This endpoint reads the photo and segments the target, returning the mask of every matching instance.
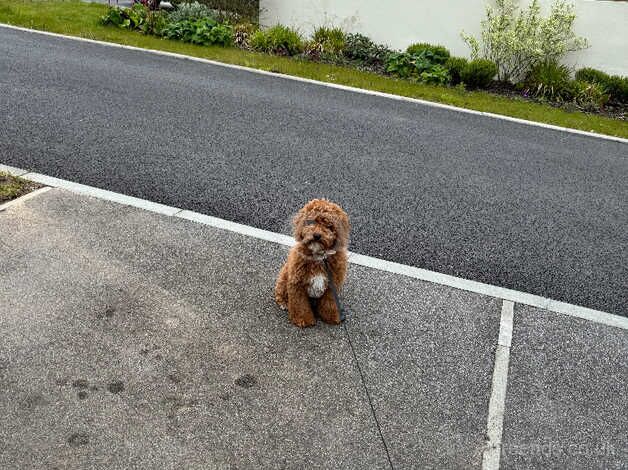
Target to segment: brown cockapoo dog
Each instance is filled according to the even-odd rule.
[[[316,299],[318,313],[322,320],[331,324],[339,324],[341,320],[339,311],[332,291],[329,286],[325,262],[329,268],[336,290],[340,289],[345,279],[347,268],[347,251],[350,226],[348,216],[340,206],[325,199],[315,199],[306,204],[293,219],[295,243],[289,254],[287,261],[283,266],[276,283],[275,294],[277,303],[288,312],[290,321],[297,326],[302,327],[313,326],[316,322],[310,299]]]

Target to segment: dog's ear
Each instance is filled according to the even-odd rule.
[[[347,247],[349,238],[350,225],[349,218],[346,212],[339,206],[334,204],[335,208],[334,213],[334,222],[337,240],[337,244],[342,247]]]
[[[303,237],[302,236],[302,225],[305,219],[305,212],[302,208],[293,218],[292,222],[293,224],[293,234],[296,241],[301,241]]]

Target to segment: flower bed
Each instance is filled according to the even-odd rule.
[[[533,1],[527,11],[518,12],[512,0],[498,0],[496,10],[488,8],[481,41],[465,36],[472,50],[472,60],[452,56],[444,46],[422,43],[412,44],[404,51],[396,51],[375,42],[363,35],[347,33],[338,28],[321,27],[315,30],[311,38],[305,38],[297,31],[279,24],[264,31],[251,22],[234,23],[235,16],[230,17],[199,3],[179,3],[173,12],[154,11],[145,3],[138,3],[127,9],[112,6],[102,18],[103,23],[162,37],[202,45],[234,46],[247,50],[292,57],[296,59],[346,66],[421,83],[470,89],[479,89],[520,99],[541,102],[568,109],[602,114],[624,120],[628,109],[628,78],[609,75],[591,68],[576,71],[575,80],[571,80],[571,71],[557,62],[566,52],[586,46],[586,41],[572,33],[574,16],[572,7],[560,0],[546,19],[540,16],[537,2]]]

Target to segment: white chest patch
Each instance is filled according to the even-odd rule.
[[[312,277],[309,284],[308,289],[308,296],[312,298],[320,298],[324,293],[326,289],[327,285],[327,279],[323,274],[319,274]]]

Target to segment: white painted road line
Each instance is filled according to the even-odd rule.
[[[463,290],[506,300],[598,323],[628,330],[628,318],[543,297],[536,295],[496,286],[423,269],[354,253],[350,253],[349,262],[367,267],[402,275]]]
[[[28,173],[28,170],[25,170],[6,165],[0,164],[0,172],[3,172],[8,173],[14,176],[21,176],[24,174]]]
[[[268,231],[214,217],[186,210],[184,210],[174,215],[177,217],[218,228],[234,232],[271,242],[287,246],[293,246],[295,242],[293,238],[286,235]]]
[[[0,23],[0,27],[31,33],[38,34],[118,48],[183,59],[257,74],[333,88],[351,92],[364,94],[402,101],[469,114],[473,114],[506,121],[591,137],[624,143],[628,143],[628,139],[615,136],[600,134],[590,131],[584,131],[497,114],[473,110],[424,100],[343,85],[299,77],[232,64],[165,51],[149,49],[72,36],[26,28],[7,24]]]
[[[474,281],[355,253],[349,252],[349,261],[353,264],[401,275],[425,281],[514,302],[610,326],[628,330],[628,318],[539,296]],[[127,205],[170,216],[175,216],[213,227],[287,246],[295,244],[292,237],[202,214],[169,206],[122,194],[36,173],[24,172],[21,177],[28,180],[105,200]],[[24,171],[17,168],[18,173]]]
[[[514,304],[509,301],[504,301],[502,307],[498,343],[495,353],[495,361],[487,423],[487,446],[483,454],[482,470],[499,470],[502,439],[503,423],[505,406],[510,350],[513,326]]]
[[[181,209],[122,194],[60,179],[37,173],[24,173],[21,177],[38,183],[54,187],[62,188],[72,192],[135,207],[166,215],[171,216],[181,211]]]

